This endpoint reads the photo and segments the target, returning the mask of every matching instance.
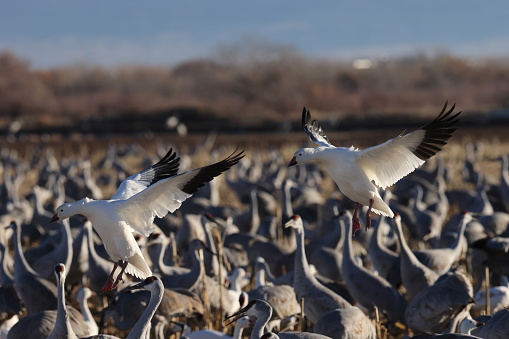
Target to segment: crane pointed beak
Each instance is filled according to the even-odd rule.
[[[224,322],[228,320],[229,319],[233,319],[223,326],[227,326],[236,321],[242,317],[244,316],[244,309],[242,309],[237,312],[229,316],[225,317],[226,318],[222,321]]]
[[[288,164],[288,167],[290,167],[297,164],[297,161],[295,155],[290,161]]]
[[[48,221],[50,222],[54,222],[60,220],[57,214],[55,213],[53,217]]]

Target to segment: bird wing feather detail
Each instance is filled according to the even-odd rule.
[[[241,152],[236,154],[234,153],[222,161],[161,180],[151,185],[144,190],[123,201],[119,201],[118,213],[127,224],[135,231],[145,236],[150,235],[154,229],[152,223],[156,217],[161,218],[165,216],[168,212],[172,213],[180,207],[183,202],[194,194],[199,188],[237,163],[245,155]]]
[[[383,189],[394,184],[402,178],[414,171],[418,167],[441,150],[456,129],[452,127],[459,121],[458,117],[461,112],[453,114],[455,104],[447,111],[447,101],[441,112],[433,121],[418,129],[405,135],[402,134],[397,137],[379,145],[357,152],[357,162],[364,171],[370,180]]]
[[[180,158],[176,157],[176,153],[171,148],[168,152],[160,161],[136,174],[133,175],[125,179],[120,185],[116,193],[111,199],[114,200],[125,200],[142,191],[159,181],[176,175],[178,171],[180,162]]]
[[[402,178],[412,172],[418,167],[422,165],[425,161],[420,159],[413,154],[413,149],[417,148],[425,132],[419,130],[404,136],[401,135],[384,143],[359,152],[357,155],[357,162],[366,174],[370,180],[374,182],[377,186],[383,189],[394,184]]]
[[[302,114],[302,126],[306,134],[309,136],[310,140],[321,146],[328,147],[334,147],[329,141],[327,137],[324,133],[322,129],[315,120],[311,121],[311,116],[309,111],[304,106]]]

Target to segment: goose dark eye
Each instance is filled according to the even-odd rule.
[[[61,209],[60,212],[63,212],[63,209]]]
[[[299,156],[302,156],[302,153],[299,153]]]

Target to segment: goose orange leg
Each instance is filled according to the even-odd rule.
[[[114,280],[113,279],[114,273],[116,270],[119,264],[118,262],[115,262],[112,270],[109,276],[108,277],[106,284],[101,288],[101,292],[104,292],[109,291],[113,289]]]
[[[128,264],[128,261],[119,260],[119,262],[118,262],[121,268],[121,270],[119,274],[118,273],[117,278],[114,283],[111,289],[114,289],[119,283],[119,282],[123,280],[122,277],[125,270]]]

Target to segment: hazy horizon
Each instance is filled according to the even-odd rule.
[[[343,59],[392,57],[418,53],[445,53],[468,58],[509,56],[509,29],[506,22],[509,12],[509,2],[490,0],[490,6],[480,2],[455,0],[418,2],[401,0],[383,1],[324,1],[317,4],[302,0],[269,1],[265,0],[247,4],[230,0],[220,2],[176,1],[171,2],[160,0],[141,3],[133,0],[100,2],[70,2],[62,0],[36,1],[6,2],[0,15],[0,51],[10,51],[29,62],[35,68],[57,67],[81,63],[105,66],[117,66],[127,64],[170,65],[191,59],[211,57],[220,47],[241,43],[247,39],[253,39],[276,45],[290,46],[306,56],[314,58],[339,58]]]

